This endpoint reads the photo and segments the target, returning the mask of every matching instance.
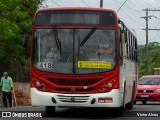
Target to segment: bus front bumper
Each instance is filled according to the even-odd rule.
[[[31,102],[33,106],[55,106],[72,107],[107,107],[109,108],[120,107],[122,104],[121,100],[122,101],[121,97],[120,92],[118,89],[114,89],[107,93],[103,93],[89,94],[63,94],[55,93],[43,92],[39,91],[36,89],[35,88],[31,88]]]

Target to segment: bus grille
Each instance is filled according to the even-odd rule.
[[[76,79],[62,78],[52,78],[54,79],[49,78],[50,81],[57,85],[66,86],[88,86],[96,83],[100,81],[102,79],[96,78],[92,78],[80,79]]]
[[[97,85],[98,85],[105,79],[99,78],[48,78],[48,80],[52,82],[55,86],[53,89],[53,92],[56,93],[72,94],[76,93],[77,94],[88,94],[92,93],[97,89]]]
[[[78,92],[79,93],[83,92],[82,93],[86,92],[87,93],[92,92],[94,90],[93,86],[92,88],[84,89],[80,88],[76,88],[76,92],[75,90],[76,94]],[[54,88],[55,91],[60,92],[73,93],[75,93],[71,91],[71,88]]]
[[[70,102],[74,103],[72,102],[80,103],[84,103],[88,101],[89,100],[89,96],[69,96],[61,95],[57,95],[58,100],[61,102]]]

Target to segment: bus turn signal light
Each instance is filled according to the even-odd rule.
[[[105,87],[103,87],[101,88],[103,92],[106,92],[107,90],[107,88]]]

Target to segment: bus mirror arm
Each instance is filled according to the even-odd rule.
[[[26,48],[27,48],[29,43],[29,39],[30,35],[28,34],[24,34],[23,39],[23,47]]]
[[[119,18],[118,23],[122,25],[122,29],[121,31],[123,34],[124,30],[124,26],[125,26],[123,22],[122,22]]]

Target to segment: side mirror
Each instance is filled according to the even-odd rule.
[[[30,35],[29,34],[25,34],[23,38],[23,47],[26,48],[27,48],[29,43],[29,39]]]
[[[125,36],[124,32],[122,33],[121,34],[122,46],[123,57],[127,57],[127,53],[125,40]]]

